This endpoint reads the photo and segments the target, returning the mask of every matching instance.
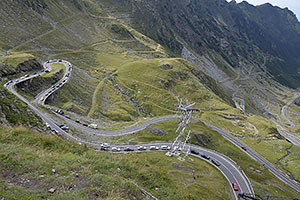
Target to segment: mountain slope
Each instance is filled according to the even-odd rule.
[[[274,148],[274,158],[283,154],[282,150],[288,145],[287,141],[274,137],[273,125],[261,116],[268,106],[277,111],[294,92],[275,81],[295,72],[294,61],[288,66],[281,64],[288,61],[289,57],[279,49],[274,49],[272,44],[284,45],[288,51],[295,48],[284,35],[285,31],[294,37],[297,45],[297,27],[291,13],[268,5],[264,8],[243,4],[228,3],[224,0],[181,0],[164,0],[160,1],[132,0],[19,0],[15,1],[1,1],[0,16],[4,26],[0,31],[1,60],[12,57],[25,59],[36,58],[27,64],[35,64],[37,59],[41,63],[50,59],[64,59],[70,61],[73,66],[72,75],[66,84],[47,99],[46,104],[57,109],[62,109],[71,118],[86,124],[95,123],[104,129],[117,129],[137,124],[150,118],[159,116],[172,115],[176,113],[177,96],[184,97],[195,103],[195,107],[201,110],[193,115],[201,120],[216,124],[236,136],[252,142],[259,145],[258,152],[263,151],[264,147]],[[89,141],[119,141],[132,142],[136,140],[140,142],[163,140],[165,137],[150,137],[147,132],[134,134],[124,138],[102,137],[70,127],[70,133]],[[264,177],[252,170],[249,165],[241,165],[241,159],[235,159],[247,175],[251,173],[251,179],[254,183],[257,194],[263,195],[289,193],[289,189],[266,183]],[[19,84],[19,88],[31,99],[38,93],[42,83],[46,88],[62,75],[56,74],[48,79],[42,76],[29,81],[25,85]],[[211,148],[219,141],[225,140],[219,134],[209,135],[211,131],[201,126],[197,135],[198,142]],[[282,32],[279,26],[267,26],[274,18],[264,19],[263,14],[269,10],[281,21],[286,30]],[[234,108],[232,97],[239,97],[245,100],[246,114]],[[4,65],[14,72],[5,77],[2,83],[15,76],[20,76],[24,71],[18,69],[17,65]],[[177,125],[175,121],[166,122],[162,132],[167,131],[173,138]],[[244,154],[239,148],[230,151],[230,156]],[[219,142],[218,151],[228,153],[223,143]],[[12,144],[2,144],[11,148],[25,138],[21,137]],[[46,139],[45,146],[52,145],[56,139]],[[161,193],[152,185],[148,188],[155,194]],[[271,30],[278,32],[273,38],[268,38]],[[276,177],[269,177],[268,181],[274,184]],[[291,79],[284,84],[298,84]],[[15,117],[19,124],[28,124]],[[196,195],[200,191],[192,187]],[[114,191],[116,198],[122,196]],[[281,43],[275,40],[283,38]],[[43,154],[52,154],[48,150]],[[288,67],[286,73],[280,74]],[[107,159],[113,159],[110,154]],[[276,160],[271,157],[274,164]]]
[[[183,49],[183,45],[181,39],[194,51],[200,55],[206,54],[210,49],[221,55],[224,60],[234,68],[242,67],[245,64],[258,65],[263,65],[265,56],[267,58],[266,69],[260,69],[269,71],[278,81],[289,86],[299,87],[299,78],[297,74],[300,64],[299,60],[300,54],[300,24],[294,14],[287,9],[281,9],[270,4],[265,4],[261,6],[255,7],[245,2],[237,4],[233,1],[228,4],[225,0],[199,1],[192,0],[176,1],[165,0],[161,1],[114,1],[117,6],[113,7],[110,3],[105,5],[112,8],[113,12],[127,12],[128,16],[123,19],[129,21],[133,26],[156,41],[169,47],[171,50],[180,55]]]

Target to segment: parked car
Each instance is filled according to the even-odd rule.
[[[51,126],[47,123],[45,123],[46,127],[49,128]]]
[[[212,158],[212,163],[216,165],[216,166],[220,166],[220,163],[217,161],[213,159]]]
[[[134,149],[129,147],[128,147],[123,150],[125,151],[134,151]]]
[[[103,143],[102,145],[101,143],[100,150],[104,150],[105,151],[109,149],[110,147],[111,146],[107,143]]]
[[[148,148],[144,146],[139,146],[138,145],[137,150],[146,150]]]
[[[246,147],[244,146],[240,147],[245,151],[247,151]]]
[[[201,154],[197,151],[193,149],[191,151],[192,154],[198,155]]]
[[[208,160],[211,158],[207,155],[205,154],[204,154],[203,154],[200,156]]]
[[[57,111],[58,114],[63,115],[64,113],[62,109],[61,109]]]
[[[170,150],[170,147],[166,145],[162,145],[161,148],[161,150]]]
[[[149,150],[157,150],[156,147],[157,146],[150,146]]]
[[[93,129],[97,129],[97,124],[91,124],[87,126],[91,128]]]
[[[239,189],[236,183],[232,183],[232,188],[233,186],[234,191],[238,191]]]
[[[67,125],[63,124],[59,125],[59,127],[63,130],[67,130],[65,131],[69,130],[69,127]]]
[[[111,151],[113,152],[117,152],[121,151],[121,149],[116,147],[112,147]]]

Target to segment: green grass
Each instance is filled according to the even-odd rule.
[[[117,92],[110,82],[106,79],[105,78],[104,83],[106,82],[106,84],[100,84],[95,94],[95,98],[94,105],[91,110],[93,112],[90,112],[90,116],[96,119],[98,119],[102,117],[105,117],[114,121],[131,121],[139,117],[139,113],[127,102],[123,100],[124,96],[121,93]]]
[[[26,97],[30,96],[29,97],[29,99],[34,99],[36,96],[37,95],[44,90],[48,89],[54,84],[58,82],[63,77],[64,73],[64,69],[60,68],[62,67],[60,66],[56,68],[55,67],[54,72],[48,74],[35,77],[32,79],[19,83],[16,85],[16,89],[18,92]]]
[[[71,112],[72,112],[86,116],[88,113],[92,104],[92,98],[94,90],[97,86],[100,81],[92,77],[84,71],[80,69],[74,67],[70,78],[66,84],[52,95],[49,98],[46,103],[53,106],[61,108],[66,109]]]
[[[53,63],[55,64],[51,64],[51,71],[49,73],[45,73],[40,77],[49,77],[53,76],[61,70],[63,70],[63,74],[65,73],[66,69],[65,65],[63,64],[57,63]]]
[[[243,170],[250,179],[251,182],[254,186],[255,193],[263,197],[267,194],[272,196],[276,196],[294,198],[300,195],[290,188],[286,187],[284,183],[282,182],[272,174],[262,165],[253,160],[240,149],[235,146],[225,139],[218,133],[210,129],[200,121],[194,120],[191,124],[193,131],[192,143],[217,151],[226,155],[235,161]],[[139,143],[157,141],[173,141],[176,136],[175,131],[177,127],[177,122],[175,119],[151,125],[151,127],[134,134],[130,135],[107,138],[103,137],[102,140],[111,141],[117,143]],[[242,141],[245,142],[252,148],[265,157],[274,163],[277,157],[283,156],[285,154],[284,147],[288,147],[288,143],[284,141],[278,141],[274,139],[270,139],[268,143],[269,145],[262,144],[263,140],[260,144],[254,145],[252,144],[259,140],[248,138]],[[298,166],[297,151],[286,161],[289,165],[287,167],[297,173]],[[153,127],[164,133],[162,136],[158,135],[153,132]],[[279,152],[278,145],[284,145]],[[269,129],[270,136],[273,136]],[[259,169],[259,172],[254,171]]]
[[[285,169],[284,169],[276,162],[282,157],[287,154],[287,153],[286,149],[290,147],[292,143],[290,143],[285,140],[280,140],[272,138],[267,139],[247,138],[248,139],[243,139],[243,141],[257,152],[268,160],[284,173],[286,173]],[[291,154],[283,160],[281,162],[285,168],[289,170],[293,175],[296,179],[300,181],[300,177],[299,170],[300,158],[299,160],[298,156],[300,153],[300,148],[296,146],[295,146],[290,150]]]
[[[49,7],[43,14],[57,23],[55,30],[38,15],[24,10],[24,17],[34,25],[39,24],[40,29],[35,29],[28,25],[24,30],[24,36],[22,40],[19,36],[10,35],[10,40],[15,48],[12,52],[27,52],[28,54],[13,55],[4,58],[14,66],[34,55],[41,60],[47,60],[51,58],[65,59],[71,62],[75,67],[69,82],[65,85],[49,99],[49,104],[66,110],[72,115],[84,117],[88,116],[114,124],[122,125],[122,120],[133,120],[125,124],[130,124],[140,119],[134,108],[113,88],[109,82],[99,86],[99,82],[104,78],[94,70],[100,69],[110,73],[117,73],[116,81],[124,89],[130,93],[147,112],[149,117],[174,114],[175,110],[173,105],[177,103],[176,96],[186,96],[190,101],[198,103],[194,106],[202,111],[196,116],[222,127],[234,135],[253,137],[269,137],[270,129],[275,126],[258,116],[244,117],[235,109],[225,103],[222,99],[229,99],[217,83],[201,74],[204,78],[200,79],[191,73],[191,69],[197,69],[181,59],[154,59],[158,54],[174,56],[171,52],[144,35],[122,23],[121,38],[126,35],[125,40],[120,40],[120,35],[109,32],[112,24],[120,24],[120,22],[106,14],[94,1],[85,0],[90,7],[86,11],[94,16],[84,14],[68,1],[46,1]],[[239,162],[244,170],[250,174],[258,192],[263,195],[265,191],[275,195],[284,193],[277,190],[272,182],[277,180],[265,171],[260,175],[254,173],[249,169],[249,165],[252,161],[228,144],[202,125],[194,125],[195,131],[204,137],[204,143],[209,147],[229,155]],[[153,126],[168,132],[163,136],[157,136],[147,129],[133,135],[113,138],[114,141],[123,142],[130,140],[134,142],[168,140],[173,140],[176,123],[175,119],[173,120]],[[15,108],[8,106],[5,112],[9,112],[8,119],[15,123],[26,123],[24,118],[18,119],[18,115],[11,111]],[[290,160],[285,161],[291,169],[297,172],[297,150]],[[232,76],[232,69],[226,68],[221,59],[217,57],[213,60],[226,73]],[[270,145],[261,142],[252,146],[261,152],[265,148],[274,148]],[[280,97],[281,93],[277,91],[273,96],[280,99],[285,103],[292,94],[288,93],[284,99]],[[157,66],[162,64],[170,64],[173,68],[165,71]],[[274,161],[271,150],[267,150],[264,156]],[[135,37],[136,41],[128,41],[128,31]],[[273,145],[277,156],[281,156],[282,152],[278,151],[279,146]],[[5,104],[10,105],[13,99],[8,99]],[[261,168],[258,164],[253,163],[254,167]],[[96,89],[96,99],[92,99]],[[268,180],[263,184],[262,178]],[[292,191],[285,192],[291,196]],[[282,183],[277,184],[283,189]],[[65,11],[63,7],[69,7]],[[15,15],[13,19],[18,19]],[[224,142],[224,146],[220,145]]]
[[[290,188],[286,187],[287,186],[272,174],[263,166],[252,159],[247,155],[240,149],[233,145],[214,131],[211,130],[202,135],[203,141],[196,140],[196,138],[193,138],[193,141],[208,148],[218,151],[226,155],[235,161],[244,171],[249,178],[251,182],[254,186],[255,193],[265,197],[266,193],[271,196],[277,196],[289,198],[294,198],[300,195]],[[261,172],[252,171],[252,168]],[[195,127],[195,131],[197,131],[197,127]]]
[[[174,158],[167,157],[161,152],[143,154],[115,155],[107,153],[98,153],[90,149],[83,145],[78,145],[53,136],[45,136],[20,128],[12,130],[0,128],[0,167],[1,171],[0,176],[0,196],[12,199],[39,199],[43,198],[52,199],[130,199],[134,198],[139,199],[146,199],[134,184],[137,183],[159,199],[168,199],[172,200],[179,199],[232,199],[231,187],[223,176],[212,166],[201,160],[182,162]],[[56,192],[53,194],[46,192],[51,188],[57,188]],[[51,170],[55,168],[55,173]],[[21,179],[26,181],[22,183]],[[6,183],[10,180],[10,184]]]
[[[41,123],[41,119],[34,114],[28,107],[25,103],[19,100],[19,99],[9,92],[2,86],[0,86],[0,96],[2,97],[0,102],[1,116],[1,123],[14,126],[21,125],[34,127],[39,128]]]
[[[33,55],[24,53],[19,53],[21,54],[15,54],[7,56],[2,57],[0,60],[0,62],[5,63],[13,67],[14,68],[16,68],[19,64],[34,58],[34,56]]]

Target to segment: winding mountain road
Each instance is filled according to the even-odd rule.
[[[5,84],[6,88],[24,102],[46,123],[59,135],[69,140],[72,140],[80,144],[86,144],[99,151],[102,150],[101,143],[93,143],[85,141],[70,134],[59,128],[55,120],[41,110],[40,110],[30,102],[20,95],[14,90],[14,87],[17,83],[31,79],[44,73],[46,69],[50,70],[50,65],[54,63],[63,63],[66,67],[66,73],[62,79],[52,87],[41,93],[38,96],[33,102],[44,105],[45,100],[54,92],[62,86],[68,80],[69,76],[65,76],[71,72],[72,65],[69,62],[60,60],[61,61],[53,60],[54,61],[49,61],[43,64],[45,69],[35,75],[27,77],[23,77],[13,80],[12,80]],[[238,200],[238,194],[241,193],[255,194],[251,184],[249,180],[244,173],[236,163],[229,158],[224,155],[202,147],[194,145],[191,145],[193,149],[199,152],[199,155],[191,154],[206,161],[213,165],[225,176],[229,183],[235,183],[239,186],[239,191],[234,191],[231,186],[235,199]],[[90,132],[94,130],[96,134],[109,135],[116,135],[129,134],[141,130],[145,128],[151,124],[171,119],[177,116],[167,116],[150,120],[137,126],[128,128],[121,131],[105,131],[93,129],[89,128],[78,123],[61,115],[65,121],[82,129]],[[124,149],[127,148],[132,148],[132,152],[145,152],[156,151],[149,147],[154,145],[162,151],[162,146],[171,146],[171,143],[166,143],[162,142],[160,143],[152,143],[133,145],[113,145],[109,147],[109,148],[112,153],[114,149],[118,149],[118,153],[130,153]],[[219,167],[212,163],[212,159],[220,163]],[[140,145],[143,145],[147,150],[138,150]],[[200,156],[204,154],[210,157],[208,160]]]
[[[100,143],[93,143],[85,141],[79,138],[75,137],[59,128],[56,121],[40,110],[14,90],[14,85],[21,82],[25,81],[40,75],[51,69],[51,64],[56,63],[63,63],[66,67],[66,73],[62,79],[50,88],[40,93],[33,102],[43,105],[48,97],[66,83],[71,74],[72,66],[69,62],[61,60],[54,60],[44,63],[44,70],[34,75],[26,77],[22,77],[8,82],[4,86],[11,92],[27,104],[30,108],[55,130],[56,134],[60,135],[69,140],[72,140],[80,144],[86,144],[98,151],[103,150]],[[220,166],[215,166],[226,178],[231,183],[237,183],[241,191],[236,191],[232,190],[236,199],[238,199],[238,194],[243,193],[254,194],[254,191],[250,182],[244,173],[236,163],[224,155],[198,146],[192,145],[192,149],[198,151],[199,155],[191,154],[212,164],[211,160],[217,160],[220,164]],[[271,163],[251,149],[242,142],[230,134],[215,126],[206,123],[207,126],[221,134],[222,136],[235,145],[239,147],[246,147],[246,153],[251,157],[268,168],[270,172],[271,172],[285,183],[295,190],[300,193],[300,186],[295,182],[285,175]],[[176,118],[176,115],[156,118],[134,126],[120,130],[108,131],[90,128],[78,123],[63,115],[55,114],[59,117],[71,125],[84,131],[107,136],[112,136],[130,134],[141,130],[152,124]],[[154,145],[161,150],[161,146],[171,146],[171,143],[160,142],[162,143],[152,143],[133,145],[114,145],[110,146],[110,151],[113,153],[130,153],[124,150],[127,148],[131,148],[133,152],[150,152],[150,146]],[[285,116],[285,109],[298,97],[298,93],[282,110],[283,116]],[[294,143],[299,145],[300,141],[289,134],[287,137]],[[212,159],[206,159],[201,156],[201,154],[208,155]],[[269,117],[267,112],[266,116],[279,126],[281,125]],[[144,146],[147,150],[138,150],[140,145]],[[119,150],[117,152],[113,151],[115,149]]]
[[[286,105],[282,107],[281,112],[281,116],[287,121],[288,121],[289,124],[288,127],[295,127],[295,125],[291,120],[286,117],[286,113],[285,112],[288,106],[292,104],[299,96],[299,93],[295,94],[295,95],[292,100],[289,101]]]
[[[262,164],[272,173],[282,181],[298,192],[300,193],[300,188],[299,184],[284,174],[271,163],[253,150],[245,144],[232,135],[221,129],[217,127],[207,123],[205,123],[208,127],[216,131],[233,144],[240,148],[243,147],[247,148],[246,149],[244,152],[254,159],[258,162]]]
[[[295,126],[293,122],[289,119],[287,118],[285,113],[288,106],[292,104],[299,96],[299,93],[297,93],[293,98],[293,99],[289,101],[286,105],[282,107],[281,112],[281,116],[286,119],[285,120],[289,122],[289,124],[285,124],[281,119],[279,115],[271,112],[266,112],[265,111],[264,116],[271,121],[278,127],[277,129],[280,134],[284,137],[291,143],[297,146],[300,146],[300,138],[296,136],[292,133],[285,129],[283,126],[290,128]],[[269,116],[273,116],[277,119],[275,120],[271,117]]]

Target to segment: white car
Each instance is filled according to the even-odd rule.
[[[150,146],[149,150],[150,149],[151,150],[155,150],[155,146]]]
[[[47,123],[45,123],[46,127],[49,128],[51,126]]]
[[[159,147],[155,146],[150,146],[150,148],[148,149],[153,150],[159,150]]]
[[[114,152],[120,152],[121,150],[121,149],[116,147],[112,147],[111,151]]]
[[[101,147],[105,148],[109,148],[111,146],[107,143],[103,143],[102,145],[101,143]]]
[[[138,145],[137,150],[147,150],[147,147],[145,146],[139,146]]]
[[[162,145],[161,148],[161,150],[170,150],[170,147],[166,145]]]
[[[91,124],[87,127],[89,127],[93,129],[97,129],[97,124]]]

